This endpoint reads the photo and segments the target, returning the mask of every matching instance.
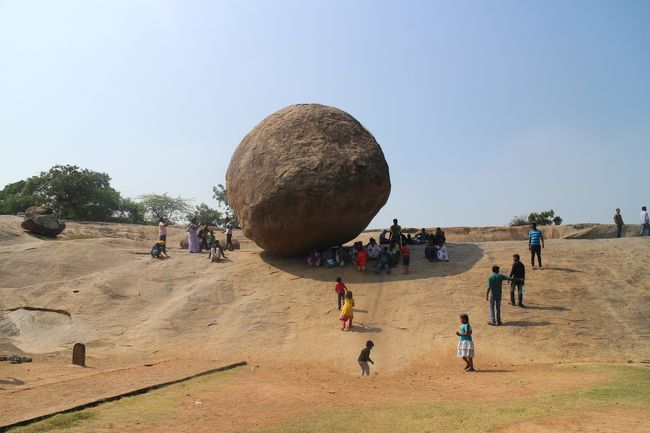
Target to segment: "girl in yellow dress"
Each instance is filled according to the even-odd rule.
[[[342,308],[341,307],[340,319],[342,323],[342,331],[346,329],[346,322],[350,321],[347,327],[349,330],[352,326],[353,312],[354,303],[353,296],[351,291],[347,291]]]

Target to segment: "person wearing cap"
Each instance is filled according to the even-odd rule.
[[[159,240],[159,241],[155,243],[152,247],[151,252],[151,256],[154,258],[162,258],[162,254],[166,257],[168,257],[167,252],[166,254],[165,241],[163,240]]]

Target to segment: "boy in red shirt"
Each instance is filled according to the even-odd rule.
[[[409,272],[410,258],[410,251],[406,245],[407,244],[402,244],[401,248],[400,249],[400,254],[402,259],[403,269],[403,274],[408,274]]]
[[[345,293],[348,290],[346,286],[342,281],[342,277],[337,277],[336,282],[335,288],[334,289],[337,294],[338,300],[338,309],[340,312],[342,304],[342,303],[344,299]]]

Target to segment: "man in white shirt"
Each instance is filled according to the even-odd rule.
[[[641,236],[646,236],[650,235],[650,217],[647,210],[646,206],[643,206],[640,215],[641,233],[640,231]]]
[[[233,229],[232,224],[229,218],[227,218],[226,221],[226,244],[225,249],[232,251],[234,248],[232,242],[232,237]]]

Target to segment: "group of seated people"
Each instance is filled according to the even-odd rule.
[[[406,234],[400,232],[400,243],[403,245],[427,245],[430,241],[437,246],[443,246],[446,242],[446,238],[444,232],[439,228],[436,229],[435,233],[431,234],[428,233],[424,227],[421,231],[412,237],[410,233]],[[390,237],[388,230],[383,230],[379,237],[379,245],[386,245],[390,244],[392,240]]]
[[[353,247],[344,247],[341,245],[325,250],[322,254],[314,248],[308,257],[307,262],[308,266],[317,267],[324,265],[328,267],[344,266],[347,261],[357,266],[361,266],[365,267],[367,260],[377,260],[381,253],[381,249],[373,237],[365,247],[361,241],[354,243]],[[361,257],[358,256],[361,252]]]
[[[366,263],[370,260],[375,261],[375,273],[385,271],[390,273],[390,268],[399,264],[402,254],[401,245],[426,245],[424,250],[425,256],[430,262],[449,260],[447,251],[445,234],[439,227],[434,234],[430,234],[423,228],[421,232],[412,237],[408,234],[400,233],[399,242],[394,239],[387,239],[385,229],[380,235],[379,245],[374,238],[370,238],[368,243],[364,246],[362,241],[355,242],[352,247],[345,247],[341,245],[327,249],[321,254],[317,249],[313,249],[307,259],[307,266],[314,267],[325,266],[330,267],[344,266],[348,262],[354,265],[361,271],[365,270]]]
[[[441,228],[437,228],[434,234],[428,234],[423,227],[420,232],[414,238],[421,244],[426,244],[425,251],[425,256],[430,262],[443,261],[449,261],[448,252],[446,246],[446,238],[444,233]]]

